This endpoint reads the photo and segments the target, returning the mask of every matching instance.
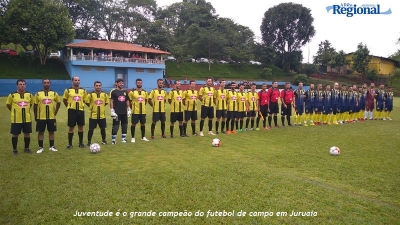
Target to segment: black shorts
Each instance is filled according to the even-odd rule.
[[[210,119],[213,119],[214,117],[214,107],[209,107],[202,105],[201,108],[201,118],[203,119],[207,117]]]
[[[68,126],[71,127],[75,127],[76,125],[80,126],[84,126],[85,124],[85,115],[84,111],[71,109],[68,109]]]
[[[270,102],[269,105],[269,114],[278,114],[279,112],[279,107],[277,101],[276,103],[272,102]]]
[[[286,104],[287,106],[287,108],[284,107],[282,103],[281,108],[281,115],[284,116],[292,116],[292,104]]]
[[[49,132],[55,132],[57,130],[56,127],[56,119],[50,119],[46,120],[37,120],[36,123],[36,132],[45,132],[47,126],[48,133]]]
[[[183,121],[183,112],[171,112],[170,115],[170,121],[171,123],[175,123],[176,121],[181,122]]]
[[[28,123],[11,123],[11,126],[10,133],[14,135],[18,135],[22,132],[21,131],[24,133],[32,133],[32,123],[30,122],[26,122]]]
[[[115,119],[113,119],[113,125],[118,124],[128,124],[128,119],[127,114],[117,114],[117,120]]]
[[[242,118],[246,117],[246,112],[242,111],[244,112],[236,112],[236,118],[240,119],[244,119]]]
[[[251,111],[247,112],[247,117],[255,117],[256,115],[256,111]]]
[[[193,120],[193,121],[198,119],[197,112],[198,111],[191,111],[185,110],[184,114],[185,113],[184,117],[185,115],[185,121]]]
[[[146,122],[146,114],[132,114],[131,123],[136,125],[136,124],[140,122],[140,124],[145,124]]]
[[[226,118],[227,116],[227,111],[225,110],[216,110],[216,118],[218,119],[222,117],[222,118]]]
[[[159,121],[163,122],[167,121],[166,120],[165,112],[153,112],[153,114],[152,121],[155,122]]]
[[[260,111],[262,115],[264,118],[268,117],[268,105],[261,105],[260,107]],[[258,116],[261,117],[260,112]]]
[[[236,119],[237,118],[236,115],[237,117],[237,112],[235,111],[227,111],[227,118],[230,119]]]
[[[95,119],[89,118],[89,129],[92,130],[96,128],[98,124],[99,126],[99,128],[102,129],[106,128],[107,124],[106,126],[106,121],[105,117],[104,119]]]

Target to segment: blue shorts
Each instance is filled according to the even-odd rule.
[[[393,109],[393,105],[385,105],[385,111],[392,111]]]
[[[320,106],[315,106],[314,110],[316,114],[317,113],[322,113],[323,111],[323,106],[322,105]]]
[[[341,106],[340,111],[342,113],[343,113],[348,111],[348,107],[346,106]]]
[[[382,111],[383,109],[383,102],[378,102],[376,105],[376,110],[378,111]]]
[[[363,103],[359,103],[359,109],[361,110],[365,110],[366,104],[365,106],[365,102]]]
[[[340,113],[340,106],[335,104],[336,105],[332,105],[332,109],[331,107],[332,110],[332,113],[336,115],[338,113]]]
[[[296,105],[295,111],[296,109],[296,114],[302,115],[304,112],[304,105]]]
[[[324,114],[328,114],[332,113],[332,107],[330,106],[324,106],[323,114],[324,112]]]
[[[313,113],[314,113],[314,104],[309,104],[307,105],[306,103],[306,114]]]

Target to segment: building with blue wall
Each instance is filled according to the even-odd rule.
[[[62,59],[64,60],[66,69],[71,77],[76,76],[80,76],[81,86],[89,91],[93,89],[93,83],[98,80],[102,82],[104,90],[109,90],[113,88],[116,79],[121,78],[125,80],[125,88],[130,89],[135,88],[135,80],[140,77],[143,81],[143,87],[146,91],[155,88],[157,79],[162,79],[165,72],[165,67],[164,56],[169,54],[168,52],[144,47],[137,45],[126,43],[95,40],[82,40],[76,39],[73,43],[66,45],[62,53]]]

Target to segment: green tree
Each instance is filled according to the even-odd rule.
[[[8,24],[8,35],[13,38],[13,42],[23,44],[29,43],[38,53],[41,65],[44,65],[51,50],[57,50],[63,48],[68,43],[72,41],[74,37],[74,30],[71,22],[68,18],[68,10],[61,2],[41,0],[12,0],[9,4],[4,16],[5,23]]]
[[[355,51],[352,58],[353,64],[352,69],[357,72],[365,79],[368,74],[369,70],[368,65],[370,62],[372,57],[369,54],[370,52],[367,46],[362,44],[363,43],[359,43],[357,47],[357,51]]]
[[[343,73],[342,72],[341,70],[344,65],[349,65],[350,63],[350,62],[346,57],[346,53],[342,50],[340,50],[334,57],[334,64],[337,66],[339,66],[339,74]]]
[[[300,73],[307,75],[308,79],[312,74],[316,74],[314,73],[318,72],[318,65],[314,64],[305,63],[301,65]]]
[[[99,25],[95,19],[94,10],[95,5],[96,7],[96,0],[62,0],[63,4],[67,7],[69,13],[68,16],[72,23],[75,30],[76,34],[75,38],[82,39],[92,39],[99,38],[100,35],[99,30]]]
[[[396,52],[389,56],[389,58],[398,62],[399,64],[400,62],[400,49],[396,51]]]
[[[335,48],[333,48],[331,43],[327,40],[325,40],[319,44],[319,49],[318,47],[317,55],[313,57],[313,63],[319,65],[321,70],[326,72],[327,68],[328,65],[333,64],[330,66],[335,65],[334,56],[336,55],[336,51]]]
[[[277,52],[281,54],[280,58],[282,59],[284,69],[288,71],[292,68],[291,65],[295,59],[301,61],[297,54],[291,54],[294,52],[299,52],[300,48],[309,42],[315,34],[315,30],[313,24],[314,19],[311,14],[311,10],[299,4],[293,3],[282,3],[269,9],[265,12],[261,27],[262,38],[265,45],[273,47]]]

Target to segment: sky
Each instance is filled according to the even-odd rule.
[[[375,0],[335,1],[316,1],[294,0],[289,2],[299,3],[310,9],[314,20],[314,26],[316,33],[310,42],[306,45],[302,47],[303,55],[303,62],[308,62],[312,63],[313,57],[316,53],[318,49],[318,44],[322,41],[329,40],[337,51],[342,50],[347,53],[353,52],[357,50],[357,45],[361,42],[367,45],[371,55],[387,57],[396,52],[400,48],[400,44],[395,44],[400,37],[400,28],[399,24],[400,18],[400,1],[380,0]],[[248,0],[244,1],[234,0],[208,0],[213,6],[220,17],[226,17],[231,19],[237,23],[249,27],[255,34],[255,36],[261,38],[261,33],[260,28],[264,14],[269,8],[284,2],[276,0]],[[365,4],[379,4],[381,12],[387,11],[390,7],[392,13],[387,15],[380,14],[376,15],[354,15],[352,18],[345,15],[332,14],[332,9],[328,14],[326,6],[338,5],[345,3],[355,4],[359,6]],[[156,0],[159,7],[167,6],[173,3],[180,2],[183,0]]]

